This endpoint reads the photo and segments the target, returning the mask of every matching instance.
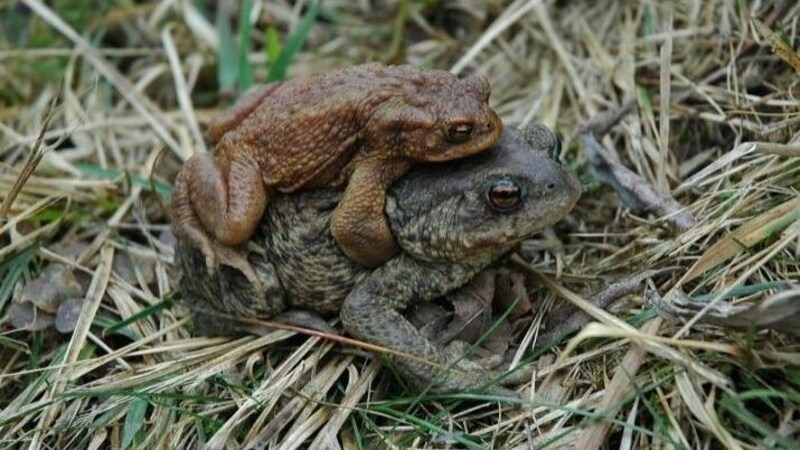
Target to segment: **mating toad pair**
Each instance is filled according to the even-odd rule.
[[[367,64],[314,77],[270,84],[260,87],[210,126],[209,135],[215,146],[214,155],[195,155],[185,163],[176,180],[172,203],[174,232],[183,241],[202,252],[209,272],[214,272],[220,263],[240,269],[254,285],[259,282],[244,253],[234,248],[250,240],[264,213],[271,191],[290,192],[317,187],[346,186],[340,202],[333,212],[330,229],[336,242],[348,257],[367,267],[375,267],[395,256],[397,248],[384,213],[387,188],[415,163],[448,161],[476,154],[493,146],[502,134],[502,123],[488,104],[490,89],[486,79],[476,74],[461,80],[444,71],[405,66]]]

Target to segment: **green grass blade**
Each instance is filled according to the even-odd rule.
[[[268,81],[277,81],[285,79],[288,67],[291,63],[301,48],[307,37],[309,32],[317,17],[320,7],[320,1],[314,1],[310,6],[308,10],[301,20],[296,29],[288,38],[276,61],[271,65],[268,77]]]
[[[165,300],[147,307],[125,319],[126,320],[119,321],[107,327],[104,331],[105,334],[111,334],[120,330],[141,319],[155,314],[162,310],[170,308],[174,303],[169,299],[165,299]]]
[[[765,401],[771,398],[784,398],[790,401],[792,400],[797,401],[797,398],[791,399],[792,396],[786,394],[763,389],[749,392],[738,395],[726,395],[721,402],[721,409],[730,413],[751,429],[749,431],[738,430],[745,434],[755,432],[774,442],[778,446],[772,448],[779,448],[794,449],[798,448],[796,443],[786,436],[778,433],[773,426],[765,422],[745,404],[745,400],[759,399]]]
[[[0,263],[0,280],[3,280],[0,284],[0,311],[3,311],[11,296],[16,283],[22,276],[31,260],[38,249],[39,245],[32,245],[6,262]]]
[[[236,51],[233,34],[231,27],[229,15],[220,9],[216,16],[216,27],[218,31],[219,39],[217,75],[219,86],[219,90],[223,92],[229,92],[233,90],[236,81],[239,75],[238,73],[239,67],[236,62]]]
[[[252,24],[249,19],[251,13],[253,9],[253,0],[245,0],[243,7],[241,7],[239,25],[240,23],[238,50],[238,86],[239,92],[244,92],[250,88],[253,84],[253,80],[252,71],[249,62],[249,58],[250,40],[252,32]]]
[[[143,399],[139,398],[135,398],[129,406],[125,421],[123,431],[123,437],[121,447],[124,450],[129,449],[136,435],[142,428],[148,403]]]
[[[265,48],[266,54],[266,60],[271,64],[277,61],[281,52],[282,48],[280,40],[280,35],[277,29],[273,26],[268,26],[265,32],[265,40],[266,44]]]

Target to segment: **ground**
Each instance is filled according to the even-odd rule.
[[[800,299],[800,54],[800,4],[791,1],[573,2],[539,1],[328,1],[156,2],[0,1],[0,280],[0,448],[192,448],[204,443],[217,448],[797,448],[800,437],[800,350],[796,326]],[[528,384],[517,387],[525,402],[497,402],[483,397],[422,395],[399,387],[390,367],[354,346],[282,331],[237,340],[193,335],[189,313],[177,303],[168,272],[169,246],[159,239],[168,226],[168,196],[179,164],[194,152],[209,151],[205,124],[253,83],[308,74],[368,61],[402,62],[447,69],[461,76],[478,70],[492,82],[492,104],[509,127],[540,120],[564,138],[564,161],[581,176],[585,192],[576,209],[561,225],[526,243],[504,265],[527,275],[530,299],[544,305],[575,303],[592,317],[593,323],[534,354],[529,346],[548,331],[546,308],[516,323],[513,338],[525,363],[539,366]],[[24,285],[58,263],[67,263],[75,277],[42,285],[75,287],[81,294],[64,294],[62,314],[36,316],[43,330],[29,331],[13,324],[12,306],[25,303]],[[649,271],[648,289],[634,289],[603,312],[592,293],[615,281]],[[75,330],[59,333],[42,321],[53,320]],[[681,318],[668,315],[677,304],[690,311]],[[36,305],[38,311],[54,311],[58,305]]]

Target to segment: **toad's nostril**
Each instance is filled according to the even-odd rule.
[[[548,182],[545,187],[547,191],[552,191],[556,189],[556,183],[554,182]]]

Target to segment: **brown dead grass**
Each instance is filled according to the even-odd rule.
[[[543,356],[530,383],[517,389],[532,401],[525,406],[384,395],[392,376],[376,361],[315,337],[293,341],[285,331],[234,340],[192,336],[188,312],[170,303],[169,250],[157,237],[167,226],[167,203],[152,187],[171,183],[180,162],[196,151],[208,151],[201,134],[208,119],[219,110],[214,99],[217,30],[190,2],[155,2],[133,8],[117,8],[77,31],[37,0],[25,0],[38,25],[65,37],[62,48],[1,48],[0,80],[21,100],[0,109],[0,194],[10,210],[0,229],[3,290],[18,286],[52,261],[73,266],[89,287],[75,332],[68,335],[3,329],[0,344],[0,446],[10,448],[230,448],[465,448],[789,448],[800,437],[800,354],[797,337],[772,331],[704,325],[701,316],[685,324],[656,319],[643,295],[628,296],[605,313],[581,297],[607,281],[652,269],[677,268],[653,280],[650,287],[667,301],[678,292],[710,294],[714,302],[764,301],[800,278],[800,232],[796,204],[800,187],[800,75],[796,69],[800,4],[791,1],[577,2],[528,1],[494,2],[447,1],[434,8],[410,1],[401,49],[405,62],[487,75],[492,84],[492,102],[508,125],[540,121],[564,135],[567,161],[586,183],[585,196],[534,269],[558,278],[535,289],[534,298],[578,303],[596,322]],[[289,71],[290,77],[398,55],[386,53],[397,33],[396,2],[367,3],[330,0],[324,4],[339,19],[318,21]],[[663,219],[631,211],[591,174],[578,139],[582,124],[633,100],[635,107],[599,141],[626,165],[687,208],[697,223],[685,232],[670,231]],[[283,34],[297,26],[303,4],[257,1],[258,23],[250,59],[257,80],[265,76],[262,29],[270,24]],[[15,66],[66,56],[61,86],[24,78]],[[11,203],[9,196],[43,130],[45,155]],[[131,255],[146,263],[124,278],[113,263],[116,255]],[[65,258],[62,243],[81,239],[88,244],[76,258]],[[104,326],[137,317],[116,333],[104,333]],[[535,336],[541,321],[537,316],[527,332]],[[788,212],[775,216],[776,207],[789,204]],[[48,105],[57,100],[48,125]],[[0,296],[0,315],[9,308]]]

